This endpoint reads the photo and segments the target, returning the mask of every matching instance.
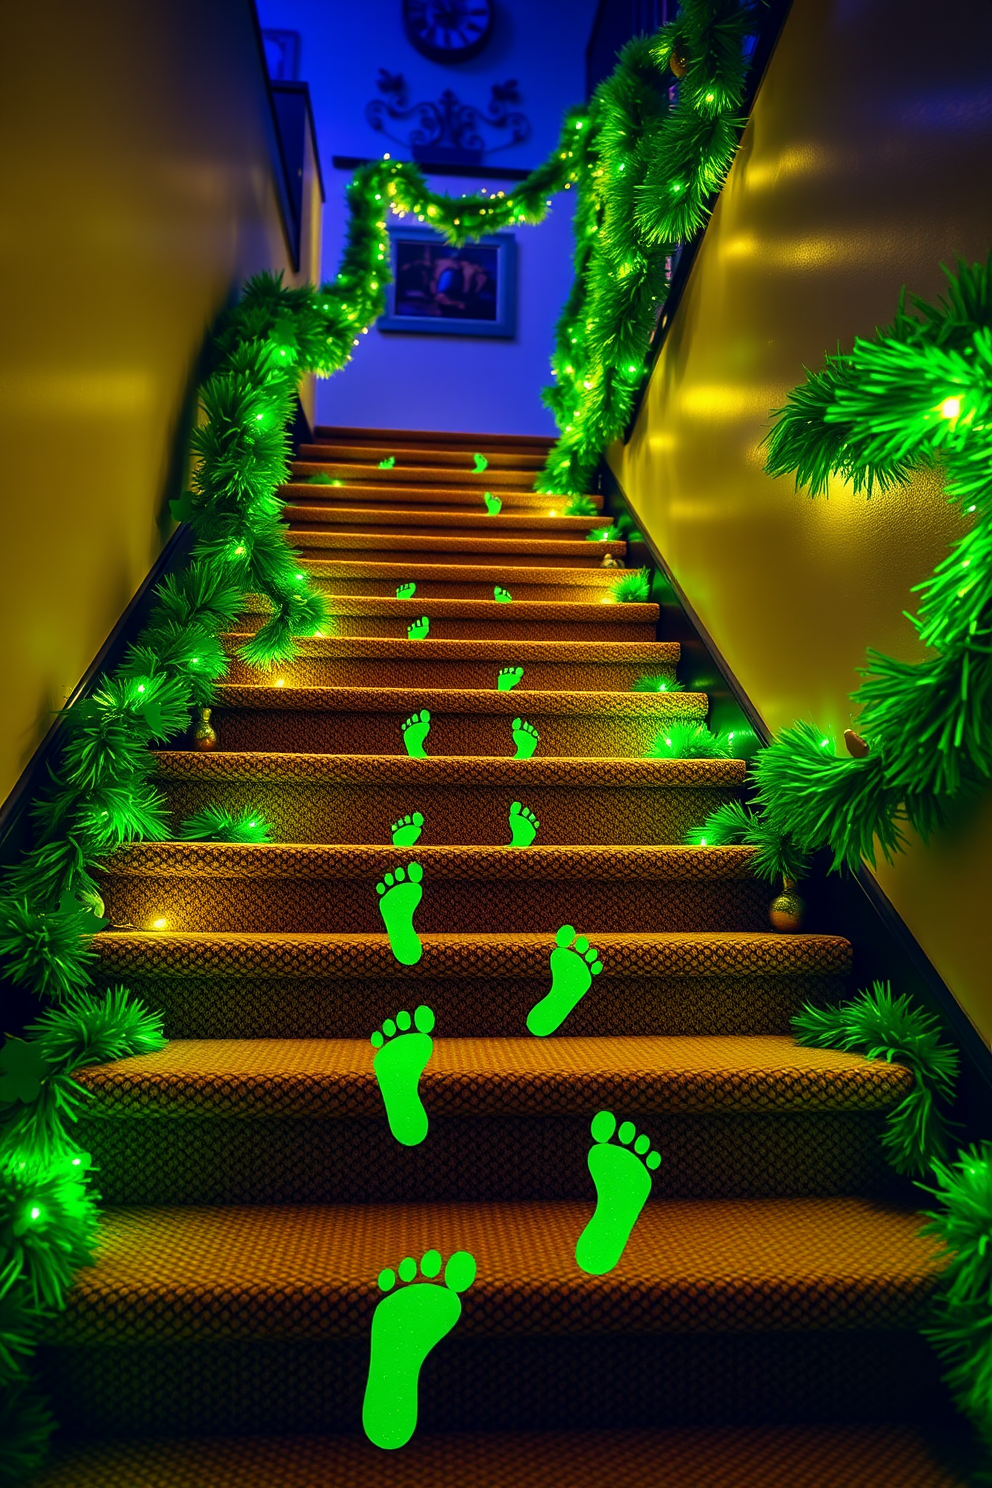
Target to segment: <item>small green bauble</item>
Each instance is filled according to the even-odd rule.
[[[783,891],[769,905],[769,920],[773,929],[783,933],[795,933],[801,930],[804,922],[806,908],[805,903],[797,892],[794,880],[783,878]]]

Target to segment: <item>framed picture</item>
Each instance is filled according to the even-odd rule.
[[[432,228],[389,225],[393,281],[387,293],[387,307],[377,326],[384,331],[484,337],[514,337],[516,322],[516,242],[513,233],[498,233],[453,249]]]

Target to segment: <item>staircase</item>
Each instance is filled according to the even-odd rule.
[[[905,1069],[793,1044],[789,1019],[804,999],[835,999],[844,989],[852,951],[838,936],[769,933],[766,888],[750,875],[750,848],[686,848],[685,831],[742,786],[743,762],[645,760],[648,743],[668,719],[706,717],[704,694],[629,691],[640,674],[675,676],[679,647],[656,639],[657,606],[609,602],[624,544],[587,541],[604,517],[567,517],[530,488],[548,445],[540,440],[342,429],[300,448],[284,498],[303,566],[329,598],[334,631],[301,643],[299,657],[262,678],[235,659],[217,700],[218,752],[162,751],[158,775],[178,820],[211,802],[260,810],[275,827],[272,845],[144,843],[118,853],[101,877],[114,930],[98,937],[100,984],[124,983],[166,1017],[167,1049],[84,1072],[91,1098],[78,1138],[93,1154],[106,1206],[97,1265],[81,1273],[42,1355],[64,1443],[38,1482],[48,1488],[219,1488],[237,1484],[497,1488],[637,1488],[650,1484],[957,1485],[925,1431],[945,1420],[945,1399],[919,1328],[935,1279],[934,1257],[879,1151],[881,1123],[912,1081]],[[472,1252],[478,1267],[457,1324],[423,1364],[418,1431],[406,1448],[383,1453],[360,1434],[378,1274],[431,1250]],[[615,1269],[594,1277],[575,1265],[575,1244],[593,1210],[590,1119],[604,1107],[637,1127],[661,1155],[650,1198]],[[373,1070],[370,1033],[421,1003],[435,1011],[434,1052],[419,1085],[431,1126],[421,1146],[403,1146],[390,1134]],[[547,991],[556,930],[568,923],[593,942],[604,968],[555,1036],[532,1037],[526,1014]],[[399,965],[384,932],[375,884],[411,861],[423,865],[419,964]],[[533,846],[508,847],[511,805],[521,802],[541,823]],[[409,757],[402,726],[430,713],[425,758]],[[392,846],[391,825],[421,814],[417,844]],[[513,757],[521,722],[540,735],[534,758]],[[249,602],[230,653],[263,619]],[[496,685],[502,668],[524,669],[511,691]],[[502,499],[499,515],[485,512],[484,490]],[[427,637],[406,634],[426,615]]]

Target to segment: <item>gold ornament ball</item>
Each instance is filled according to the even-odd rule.
[[[769,921],[774,930],[785,933],[795,933],[801,930],[804,922],[806,908],[805,903],[797,892],[793,881],[785,879],[782,892],[769,905]]]
[[[200,717],[195,729],[193,738],[195,749],[199,751],[210,751],[216,749],[218,742],[218,734],[210,722],[211,708],[200,708]]]
[[[676,42],[670,55],[669,66],[673,74],[678,78],[684,77],[689,68],[689,58],[684,43]]]

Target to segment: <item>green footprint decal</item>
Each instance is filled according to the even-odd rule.
[[[378,462],[378,468],[386,470],[392,469],[396,463],[396,457],[390,456]]]
[[[416,582],[406,582],[397,587],[396,594],[397,599],[408,600],[414,596],[416,589]]]
[[[430,722],[431,716],[429,710],[423,709],[409,717],[402,726],[403,738],[409,758],[427,758],[424,746],[424,742],[430,730]]]
[[[419,1079],[431,1056],[434,1045],[430,1035],[435,1025],[435,1015],[428,1006],[417,1006],[412,1019],[406,1010],[397,1013],[395,1020],[386,1018],[381,1032],[377,1030],[370,1037],[375,1052],[373,1066],[383,1100],[391,1133],[404,1146],[415,1146],[423,1142],[428,1130],[428,1119],[419,1095]]]
[[[516,753],[514,758],[519,760],[531,758],[535,753],[539,740],[539,734],[536,728],[528,722],[519,718],[515,718],[512,723],[513,738],[516,748]]]
[[[511,832],[511,840],[508,845],[512,847],[526,847],[531,845],[535,837],[540,824],[530,809],[515,800],[510,806],[509,817],[509,825]]]
[[[499,670],[497,681],[497,691],[509,691],[523,679],[524,669],[519,666],[515,667],[504,667]]]
[[[432,1284],[441,1272],[442,1258],[437,1250],[429,1250],[422,1256],[419,1271],[428,1280],[412,1286],[419,1268],[413,1257],[405,1257],[398,1267],[399,1281],[409,1284],[395,1291],[397,1276],[389,1267],[381,1272],[377,1282],[384,1295],[373,1314],[369,1371],[362,1412],[363,1429],[371,1442],[384,1450],[405,1446],[415,1431],[418,1413],[420,1369],[433,1347],[453,1329],[461,1314],[461,1294],[474,1283],[477,1268],[474,1257],[466,1251],[453,1252],[444,1269],[444,1286]]]
[[[659,1167],[661,1158],[646,1135],[636,1136],[635,1124],[625,1120],[618,1129],[616,1119],[610,1111],[602,1110],[592,1119],[591,1128],[594,1144],[588,1153],[588,1164],[597,1192],[596,1209],[576,1244],[576,1262],[583,1271],[593,1275],[605,1275],[618,1264],[630,1235],[652,1188],[651,1172]],[[615,1133],[621,1146],[609,1145]]]
[[[412,640],[425,638],[428,636],[430,623],[429,618],[425,615],[410,624],[407,629],[408,638]]]
[[[499,586],[494,586],[494,600],[498,603],[510,603],[512,600],[512,596],[508,590]]]
[[[474,473],[483,473],[488,467],[488,459],[483,455],[479,453],[473,453],[474,469]]]
[[[390,828],[393,846],[410,846],[416,844],[420,837],[424,823],[424,817],[419,811],[399,817],[397,821],[393,822]]]
[[[574,927],[565,924],[556,934],[556,948],[551,954],[552,987],[548,994],[531,1009],[526,1020],[528,1030],[536,1036],[543,1037],[555,1032],[591,987],[592,978],[604,970],[597,951],[585,937],[577,937]]]
[[[412,923],[413,916],[421,901],[423,870],[419,863],[412,861],[405,870],[399,866],[384,874],[383,880],[376,884],[380,910],[392,952],[398,962],[403,965],[415,965],[421,960],[422,945]]]
[[[502,506],[502,500],[487,491],[484,495],[485,506],[488,514],[493,515],[499,514]]]

